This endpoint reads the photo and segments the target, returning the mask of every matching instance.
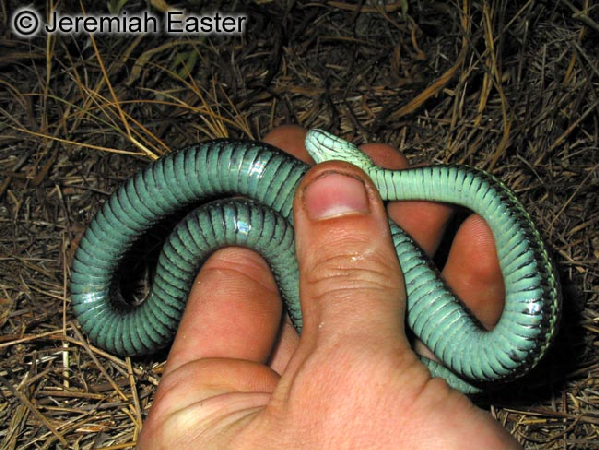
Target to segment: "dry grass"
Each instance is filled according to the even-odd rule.
[[[505,393],[496,393],[482,400],[507,428],[529,449],[599,449],[599,349],[596,342],[599,329],[599,49],[599,9],[587,0],[449,2],[411,1],[410,18],[403,18],[396,4],[378,10],[342,1],[321,2],[264,0],[247,5],[251,21],[244,37],[224,38],[146,36],[142,38],[100,36],[16,38],[4,27],[0,39],[0,379],[0,449],[63,448],[132,448],[159,379],[164,355],[138,360],[116,358],[91,347],[79,332],[69,309],[69,270],[72,253],[87,223],[117,185],[151,160],[188,143],[226,135],[257,138],[279,124],[291,122],[328,129],[355,141],[384,141],[394,144],[415,162],[464,162],[492,171],[514,189],[530,211],[554,253],[564,288],[565,316],[557,346],[541,368]],[[62,2],[56,5],[63,12],[81,12],[79,2]],[[0,17],[5,25],[16,2],[3,2]],[[128,9],[143,10],[145,3],[130,0]],[[231,11],[232,6],[223,1],[220,10]]]

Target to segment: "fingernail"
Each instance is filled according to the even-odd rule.
[[[304,205],[309,218],[313,220],[323,220],[339,216],[350,214],[359,214],[364,215],[369,213],[369,204],[364,182],[360,179],[335,172],[326,172],[314,179],[304,190]]]

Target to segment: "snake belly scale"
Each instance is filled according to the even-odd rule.
[[[87,229],[74,256],[71,281],[72,306],[82,328],[95,344],[115,354],[138,355],[153,353],[171,342],[185,307],[191,284],[202,264],[216,249],[229,246],[244,246],[258,251],[270,264],[290,316],[297,330],[301,332],[302,322],[293,236],[293,198],[297,185],[308,169],[307,165],[267,144],[245,141],[219,140],[190,146],[156,161],[120,187],[101,208]],[[445,378],[450,385],[464,392],[475,392],[488,383],[522,376],[535,366],[546,352],[555,334],[561,306],[561,295],[552,262],[532,221],[512,192],[488,173],[466,166],[439,165],[392,171],[378,167],[354,145],[321,130],[310,130],[305,145],[316,161],[344,160],[362,168],[372,178],[384,201],[415,200],[438,201],[462,205],[481,215],[492,229],[506,288],[505,310],[493,331],[484,331],[445,284],[432,264],[410,237],[390,220],[389,226],[406,285],[408,326],[436,355],[440,363],[423,358],[433,375]],[[118,287],[118,268],[127,251],[140,235],[165,216],[189,204],[233,196],[245,199],[218,200],[195,209],[180,222],[168,237],[160,255],[150,293],[140,306],[131,306],[124,301]]]

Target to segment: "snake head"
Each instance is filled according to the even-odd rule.
[[[333,160],[344,161],[361,168],[367,172],[374,164],[371,159],[356,146],[332,134],[322,130],[316,129],[311,129],[306,136],[306,148],[309,153],[317,163]]]

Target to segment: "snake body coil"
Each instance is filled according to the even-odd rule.
[[[113,194],[88,227],[74,258],[72,274],[72,305],[82,328],[93,342],[113,353],[125,355],[149,354],[165,346],[172,340],[185,307],[190,286],[202,263],[218,248],[236,245],[257,249],[270,264],[295,327],[301,332],[302,322],[298,289],[298,274],[294,251],[292,206],[296,187],[308,168],[305,164],[271,146],[262,143],[221,140],[192,146],[162,158],[130,180]],[[442,362],[443,366],[429,360],[423,360],[434,375],[443,377],[453,386],[465,392],[476,392],[482,383],[521,376],[537,364],[551,343],[559,315],[561,298],[551,262],[539,234],[527,213],[509,190],[489,174],[466,166],[433,166],[394,171],[379,168],[353,145],[320,130],[311,130],[305,144],[315,160],[342,159],[361,167],[372,179],[384,200],[427,200],[461,204],[481,215],[492,229],[506,286],[506,305],[500,320],[492,332],[483,331],[443,282],[424,254],[398,226],[390,222],[392,236],[406,284],[408,325]],[[125,254],[138,237],[163,217],[188,204],[225,196],[242,196],[250,200],[220,201],[193,211],[179,224],[168,238],[159,258],[153,286],[147,299],[139,307],[127,306],[120,296],[115,275]]]

